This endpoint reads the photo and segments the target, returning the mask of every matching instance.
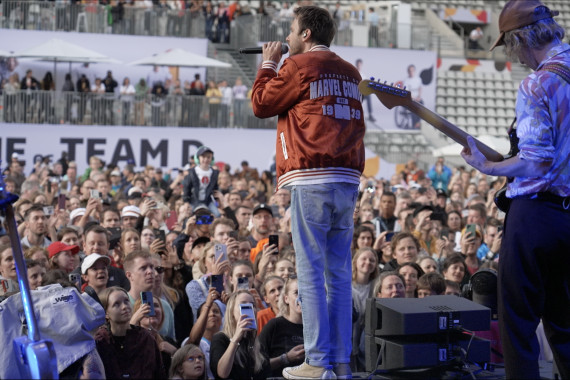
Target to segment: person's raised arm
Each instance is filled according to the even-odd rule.
[[[209,289],[207,298],[199,316],[197,320],[194,324],[190,332],[188,342],[197,345],[199,345],[201,339],[204,334],[206,328],[208,317],[209,312],[215,300],[219,298],[219,294],[214,287],[210,287]]]
[[[89,198],[87,202],[85,213],[81,216],[81,218],[77,224],[79,227],[84,228],[86,224],[89,220],[90,216],[94,216],[97,209],[100,203],[99,199],[97,198]]]
[[[251,100],[254,114],[260,118],[266,118],[281,114],[298,102],[301,95],[301,91],[296,78],[299,74],[295,63],[291,63],[286,59],[280,69],[278,77],[277,74],[277,66],[281,58],[281,42],[269,42],[264,45],[263,62],[259,71],[253,87]]]
[[[241,315],[240,319],[237,323],[236,330],[234,334],[230,339],[230,343],[224,353],[220,359],[217,364],[217,375],[222,378],[228,378],[231,372],[235,358],[235,354],[239,346],[241,340],[244,336],[248,329],[247,327],[251,321],[246,314]]]

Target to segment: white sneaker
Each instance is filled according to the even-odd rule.
[[[283,369],[282,374],[285,379],[337,379],[336,375],[332,370],[332,366],[323,367],[319,367],[310,365],[306,363],[300,365],[295,367],[287,367]]]

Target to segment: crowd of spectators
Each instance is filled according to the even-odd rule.
[[[228,125],[228,121],[238,128],[248,125],[262,126],[250,114],[249,92],[241,78],[236,78],[233,84],[222,78],[216,82],[173,77],[163,68],[156,67],[146,78],[115,78],[110,71],[104,76],[96,76],[88,63],[65,75],[65,80],[61,88],[56,88],[52,72],[47,71],[43,77],[36,77],[29,69],[24,78],[18,72],[0,70],[0,94],[3,94],[4,123],[27,123],[117,125],[195,126],[219,127]],[[229,42],[230,23],[237,18],[254,14],[265,16],[261,25],[261,40],[281,39],[288,34],[294,8],[308,2],[262,2],[256,10],[239,1],[226,1],[107,0],[84,1],[63,1],[67,8],[58,6],[56,13],[66,20],[71,17],[63,10],[81,5],[93,10],[103,7],[106,11],[108,25],[116,34],[127,28],[125,13],[130,9],[144,9],[156,11],[158,19],[166,19],[164,29],[171,32],[161,35],[178,35],[174,32],[185,26],[185,12],[203,18],[205,25],[204,35],[213,42]],[[343,18],[339,3],[331,12],[335,14],[335,19],[339,24]],[[17,60],[11,57],[5,59],[4,66],[17,65]],[[23,4],[19,12],[27,15],[31,8]],[[16,13],[9,5],[5,14]],[[192,95],[206,95],[203,99]]]
[[[205,36],[213,42],[229,43],[231,22],[241,16],[256,15],[269,16],[276,21],[285,15],[292,20],[291,7],[299,5],[294,2],[263,2],[256,8],[243,1],[179,0],[58,0],[53,8],[48,1],[37,4],[29,4],[13,1],[4,2],[3,10],[12,28],[33,29],[53,29],[69,31],[75,30],[79,27],[92,28],[85,31],[96,31],[117,34],[138,34],[167,36],[194,37]],[[88,25],[78,25],[78,14],[84,14]],[[199,31],[193,29],[196,24],[206,28]]]
[[[34,76],[32,70],[27,70],[24,78],[20,80],[18,73],[14,73],[0,84],[0,94],[4,94],[4,121],[10,123],[18,122],[29,123],[59,123],[107,125],[146,125],[149,120],[155,126],[175,125],[180,126],[201,126],[218,127],[230,125],[230,115],[233,115],[233,126],[243,127],[249,124],[247,109],[250,109],[250,90],[243,82],[241,77],[237,77],[232,85],[226,79],[204,82],[199,74],[195,74],[193,81],[173,78],[167,70],[155,65],[145,78],[140,78],[134,85],[127,76],[120,83],[109,70],[104,77],[95,76],[86,63],[72,72],[66,74],[64,83],[61,89],[63,98],[63,118],[56,121],[55,87],[51,72],[47,72],[42,80],[38,81]]]
[[[230,167],[212,165],[214,152],[203,146],[180,171],[148,166],[137,172],[130,163],[120,168],[92,156],[84,173],[77,173],[77,163],[62,158],[56,162],[38,161],[29,169],[15,155],[4,171],[6,190],[19,195],[19,200],[13,204],[32,291],[54,282],[96,295],[105,311],[108,322],[96,332],[97,350],[107,376],[163,377],[170,373],[171,378],[262,378],[279,375],[283,368],[304,361],[301,309],[298,301],[294,250],[290,238],[290,192],[282,188],[275,193],[273,174],[268,170],[260,173],[245,162],[234,172]],[[503,183],[462,167],[451,170],[440,157],[426,174],[412,160],[388,181],[362,177],[360,199],[354,214],[353,265],[353,370],[362,372],[364,360],[363,336],[366,298],[421,297],[444,294],[461,295],[460,289],[481,268],[497,269],[501,236],[501,215],[491,199]],[[14,291],[18,290],[12,250],[4,222],[0,237],[0,277]],[[435,189],[431,178],[449,170],[448,182],[439,180]],[[154,295],[153,306],[140,301],[143,291]],[[251,304],[254,314],[242,313],[245,304]]]
[[[148,11],[154,12],[154,17],[158,23],[158,35],[188,35],[183,30],[188,29],[193,20],[199,18],[203,19],[205,27],[204,34],[210,41],[218,43],[230,43],[230,23],[239,17],[258,14],[268,16],[277,16],[277,13],[286,13],[283,9],[288,10],[290,6],[288,2],[280,3],[280,10],[274,2],[264,2],[256,9],[239,1],[183,0],[146,0],[142,1],[124,0],[99,0],[99,4],[103,5],[107,8],[108,24],[113,33],[123,33],[126,23],[125,10],[129,11],[129,8],[144,8]],[[145,17],[145,31],[151,29],[151,21]],[[292,12],[287,16],[292,20]]]

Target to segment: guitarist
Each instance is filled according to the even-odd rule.
[[[508,184],[507,195],[512,201],[506,217],[500,257],[499,284],[499,320],[507,378],[523,379],[540,377],[538,364],[539,346],[535,332],[541,318],[557,365],[562,378],[570,378],[570,253],[570,82],[570,45],[563,43],[564,30],[552,19],[558,12],[550,10],[537,0],[510,0],[505,5],[499,17],[500,36],[491,49],[504,44],[507,55],[536,71],[522,81],[518,91],[516,107],[518,145],[519,154],[500,162],[492,162],[485,159],[470,136],[462,155],[466,162],[488,175],[514,177],[513,181]]]

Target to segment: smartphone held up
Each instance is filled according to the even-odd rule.
[[[224,244],[215,244],[214,249],[215,256],[215,260],[218,261],[219,260],[220,262],[228,260],[227,250],[227,246]],[[221,258],[221,259],[218,258],[222,257]]]
[[[248,328],[256,331],[257,327],[255,316],[253,305],[252,303],[246,303],[244,304],[240,304],[240,315],[246,315],[249,320],[250,318],[250,322],[247,327]]]
[[[140,293],[141,295],[141,303],[144,304],[148,304],[150,308],[150,312],[146,315],[150,316],[154,316],[156,315],[154,306],[153,295],[151,291],[144,291]]]

